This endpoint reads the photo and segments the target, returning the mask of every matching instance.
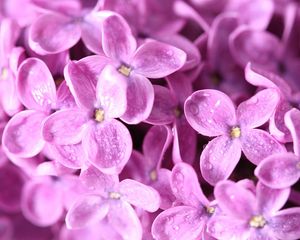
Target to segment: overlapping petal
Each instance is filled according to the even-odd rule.
[[[300,156],[300,112],[298,109],[294,108],[293,108],[285,114],[284,119],[284,121],[292,136],[293,140],[294,153],[298,156]]]

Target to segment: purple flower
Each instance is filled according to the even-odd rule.
[[[207,235],[206,228],[206,223],[215,210],[215,209],[204,195],[198,181],[196,173],[191,166],[185,163],[177,163],[172,170],[171,181],[171,187],[179,206],[172,207],[159,214],[153,223],[152,229],[152,233],[155,239],[161,240],[174,239],[182,240],[189,239],[203,239]]]
[[[273,113],[278,103],[279,95],[277,91],[273,89],[268,89],[259,92],[248,100],[241,103],[236,110],[234,105],[230,98],[222,92],[215,90],[200,90],[195,92],[186,100],[184,109],[186,117],[191,126],[199,133],[206,136],[213,137],[218,136],[207,144],[200,157],[200,168],[204,179],[213,185],[219,181],[228,178],[239,161],[242,151],[248,159],[255,164],[257,164],[271,154],[278,152],[284,152],[285,148],[274,139],[268,132],[255,128],[267,122]]]
[[[113,68],[112,76],[120,81],[126,80],[127,84],[127,109],[122,118],[125,122],[132,124],[136,124],[146,119],[149,115],[153,106],[154,96],[153,88],[151,82],[146,78],[162,78],[176,71],[182,67],[186,60],[186,54],[181,50],[172,46],[152,40],[147,41],[137,48],[137,44],[135,39],[131,32],[130,28],[124,19],[118,15],[112,15],[103,21],[102,38],[103,50],[105,54],[110,60],[110,64]]]
[[[53,144],[64,145],[79,144],[82,140],[82,146],[86,155],[88,160],[102,171],[109,174],[116,174],[120,173],[130,157],[132,149],[132,140],[129,132],[123,124],[114,119],[123,115],[126,109],[126,83],[124,79],[110,78],[113,70],[110,64],[101,71],[106,61],[103,61],[103,57],[91,56],[83,59],[77,62],[71,62],[66,66],[65,75],[71,91],[79,107],[60,110],[53,114],[45,121],[43,129],[43,136],[46,141]],[[100,71],[101,75],[99,76],[97,71]]]
[[[256,194],[233,182],[229,181],[218,182],[214,190],[215,197],[219,207],[222,211],[222,214],[213,217],[208,224],[208,231],[210,234],[218,239],[237,239],[241,240],[252,239],[274,239],[295,240],[300,237],[300,229],[299,225],[300,217],[300,208],[292,208],[280,210],[286,202],[290,192],[289,188],[277,190],[272,189],[265,186],[259,182],[256,188]]]
[[[300,177],[300,141],[299,143],[300,137],[299,125],[300,121],[300,111],[294,108],[286,113],[285,117],[285,121],[286,125],[290,131],[293,139],[294,150],[294,154],[292,153],[273,154],[265,159],[259,164],[255,170],[255,175],[259,178],[261,182],[268,186],[272,188],[281,188],[290,187],[298,181]]]
[[[152,188],[131,179],[126,179],[120,182],[119,181],[117,176],[111,175],[105,175],[92,167],[82,172],[80,177],[85,184],[90,187],[92,193],[85,195],[70,208],[66,216],[66,223],[67,227],[73,229],[82,228],[96,223],[101,224],[101,220],[107,221],[110,226],[125,239],[136,239],[138,240],[142,238],[142,229],[141,224],[134,210],[130,204],[150,212],[154,212],[159,208],[160,202],[159,194]]]

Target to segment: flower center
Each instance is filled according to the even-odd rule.
[[[236,126],[232,128],[230,132],[231,139],[232,138],[239,138],[241,135],[241,129],[238,127]]]
[[[123,64],[118,68],[118,71],[122,74],[127,77],[129,76],[131,72],[131,68],[130,67]]]
[[[5,67],[4,66],[1,70],[1,79],[6,79],[8,76],[8,69]]]
[[[100,123],[101,122],[104,120],[104,110],[102,109],[96,109],[94,113],[94,118],[96,121]]]
[[[156,170],[152,170],[150,173],[150,178],[152,181],[156,181],[157,179],[157,171]]]
[[[257,228],[261,228],[265,226],[266,225],[266,221],[262,215],[256,215],[258,216],[254,216],[250,219],[249,224],[252,227]]]
[[[121,194],[117,192],[110,192],[109,194],[109,198],[117,200],[121,198]]]
[[[215,212],[215,208],[211,206],[207,206],[206,209],[207,213],[212,214]]]

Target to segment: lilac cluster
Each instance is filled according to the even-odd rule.
[[[0,239],[5,240],[199,240],[300,240],[300,190],[298,182],[300,175],[300,3],[295,0],[47,0],[0,0],[0,128],[1,132],[0,159]]]

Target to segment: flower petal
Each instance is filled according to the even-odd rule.
[[[201,213],[199,213],[199,209],[194,207],[186,206],[176,206],[178,207],[173,207],[166,210],[159,214],[154,221],[152,227],[152,234],[155,239],[160,240],[170,240],[175,239],[179,240],[194,239],[198,239],[204,227],[204,222],[201,218]]]
[[[134,56],[131,64],[135,73],[140,74],[148,78],[160,78],[165,77],[173,73],[181,68],[184,64],[186,60],[186,53],[180,49],[170,45],[163,43],[155,41],[148,41],[139,47],[136,52]]]
[[[160,205],[160,196],[158,192],[154,189],[151,187],[145,185],[136,181],[129,179],[125,179],[119,183],[119,190],[122,195],[122,200],[124,200],[137,207],[139,207],[149,212],[153,212],[157,211]]]
[[[242,133],[240,140],[241,138],[241,145],[243,153],[244,153],[248,160],[257,165],[259,163],[265,158],[273,154],[278,153],[282,153],[286,152],[286,148],[282,145],[274,138],[267,132],[259,129],[251,129],[249,130],[243,134],[243,130]]]
[[[59,110],[48,117],[44,123],[43,130],[43,136],[44,140],[50,143],[63,145],[74,144],[79,143],[82,139],[88,119],[87,113],[77,108],[72,108],[68,109]]]
[[[42,123],[46,117],[43,112],[39,112],[32,110],[27,110],[18,113],[12,117],[6,126],[3,133],[2,142],[3,149],[9,152],[8,153],[18,157],[28,158],[33,156],[39,153],[43,148],[45,143],[42,137]]]
[[[219,91],[215,90],[207,90],[200,90],[195,92],[186,100],[184,108],[185,115],[187,119],[191,126],[199,133],[206,136],[216,136],[221,135],[229,131],[229,127],[234,125],[236,123],[235,108],[233,103],[229,97],[223,93]]]
[[[106,55],[114,60],[118,60],[121,63],[125,63],[129,64],[128,61],[136,49],[137,44],[135,39],[131,31],[130,27],[124,18],[120,15],[115,14],[108,17],[103,21],[102,38],[103,50]]]
[[[259,92],[248,100],[243,102],[238,106],[237,111],[237,118],[239,123],[243,126],[251,128],[255,128],[263,124],[268,121],[274,112],[276,107],[279,102],[280,96],[276,89],[266,89]]]
[[[299,163],[299,157],[291,153],[284,153],[280,154],[274,154],[266,158],[259,164],[255,170],[255,174],[263,184],[275,189],[280,188],[285,188],[291,186],[298,181],[300,175],[300,171],[297,167]]]
[[[67,228],[71,229],[75,229],[84,228],[92,224],[94,224],[103,219],[107,214],[109,210],[109,206],[107,202],[98,195],[85,195],[75,203],[68,211],[65,219]]]
[[[123,201],[115,201],[110,204],[110,210],[107,217],[110,224],[123,238],[122,239],[138,240],[142,239],[142,232],[143,232],[141,224],[133,208],[127,202]]]
[[[81,34],[81,30],[79,24],[76,23],[70,18],[60,14],[49,13],[40,16],[31,26],[29,34],[29,46],[36,52],[42,55],[58,53],[67,50],[73,46],[79,41]]]
[[[200,168],[202,175],[206,181],[212,185],[214,185],[219,181],[227,179],[233,171],[241,157],[241,149],[240,144],[238,140],[233,140],[226,136],[219,136],[208,143],[202,152],[200,158]]]
[[[182,162],[177,164],[172,168],[171,182],[171,186],[173,193],[179,201],[185,205],[192,206],[196,208],[201,204],[204,205],[208,205],[209,201],[207,199],[204,195],[200,186],[196,173],[192,167],[188,164]]]
[[[300,112],[298,109],[294,108],[293,108],[285,114],[284,119],[284,121],[288,129],[290,130],[293,141],[293,143],[294,151],[295,155],[300,156]]]
[[[100,103],[101,107],[103,107],[105,112],[105,117],[109,118],[117,118],[121,116],[125,113],[127,106],[126,92],[127,88],[127,82],[126,78],[121,75],[112,65],[107,65],[102,71],[100,75],[97,83],[96,92],[97,99]]]
[[[250,231],[249,226],[246,221],[230,217],[231,216],[214,216],[208,223],[207,230],[209,234],[217,239],[221,239],[240,240],[244,240],[249,239]]]
[[[269,224],[271,228],[275,234],[278,239],[292,240],[300,238],[300,228],[299,224],[300,220],[300,209],[299,207],[291,208],[280,211],[272,218]]]
[[[253,215],[255,208],[255,197],[253,193],[249,190],[245,189],[244,187],[233,182],[228,180],[220,182],[216,185],[214,190],[214,194],[219,206],[224,213],[225,214],[241,220],[247,220]]]
[[[258,182],[257,185],[256,196],[257,194],[257,207],[259,212],[265,216],[272,216],[279,210],[284,206],[288,199],[290,194],[290,188],[276,189],[270,188],[265,185],[261,182]]]
[[[114,119],[113,119],[94,125],[90,125],[87,130],[86,134],[83,138],[82,142],[84,150],[85,150],[89,160],[92,164],[104,173],[109,174],[119,174],[122,170],[126,164],[130,157],[132,150],[132,141],[131,136],[127,128],[120,122]]]
[[[48,112],[52,108],[56,108],[56,89],[54,81],[52,76],[46,64],[42,61],[36,58],[28,58],[23,62],[19,68],[17,78],[17,87],[20,99],[23,104],[29,109],[33,109]]]
[[[154,101],[152,110],[149,116],[145,121],[146,122],[155,125],[163,125],[171,123],[175,120],[175,111],[177,103],[177,100],[169,89],[165,87],[158,85],[153,85],[154,91]]]
[[[25,217],[29,220],[36,225],[41,226],[49,226],[57,222],[62,215],[64,210],[62,200],[62,192],[50,178],[46,177],[44,178],[34,179],[26,184],[22,198],[22,211]],[[44,207],[47,206],[47,208]]]
[[[107,57],[101,56],[88,56],[76,62],[71,62],[65,67],[64,71],[64,75],[67,83],[73,96],[74,96],[75,100],[79,107],[89,109],[93,108],[96,102],[96,85],[100,74],[102,70],[105,66],[111,62]]]
[[[146,78],[140,75],[135,74],[131,74],[128,79],[127,98],[127,108],[125,114],[120,118],[125,122],[131,124],[137,124],[141,122],[148,118],[151,112],[153,106],[154,98],[154,92],[153,87],[150,81]]]

